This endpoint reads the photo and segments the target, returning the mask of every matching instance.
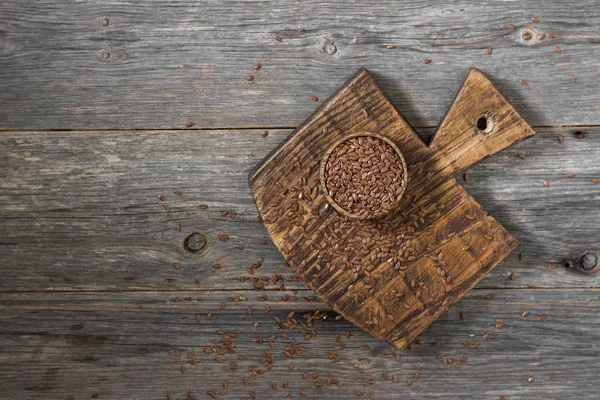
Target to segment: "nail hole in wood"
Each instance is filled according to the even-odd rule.
[[[184,244],[184,250],[195,253],[199,251],[205,247],[206,243],[206,239],[204,235],[198,232],[194,232],[185,239]]]
[[[586,271],[591,271],[595,268],[597,267],[597,257],[594,253],[588,252],[590,253],[585,253],[582,257],[580,262],[581,266],[582,269]]]

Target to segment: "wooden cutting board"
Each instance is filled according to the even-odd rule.
[[[472,69],[429,145],[425,144],[384,95],[365,68],[354,76],[251,172],[249,181],[259,213],[273,241],[295,272],[326,302],[340,315],[371,334],[400,348],[406,348],[422,333],[518,246],[518,242],[466,192],[454,177],[457,173],[535,133],[481,71]],[[386,216],[373,220],[361,220],[343,215],[327,202],[320,175],[321,162],[332,145],[357,132],[370,132],[390,140],[404,156],[408,174],[407,187],[398,205]]]

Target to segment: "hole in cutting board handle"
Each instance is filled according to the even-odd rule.
[[[486,114],[479,116],[475,121],[475,125],[474,127],[476,132],[487,134],[491,132],[493,129],[495,125],[494,119],[488,114]]]

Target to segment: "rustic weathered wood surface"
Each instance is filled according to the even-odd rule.
[[[467,69],[474,66],[484,71],[532,126],[598,124],[600,77],[597,61],[600,56],[600,12],[595,0],[542,2],[430,1],[357,1],[337,2],[309,0],[291,4],[285,1],[207,0],[203,2],[150,0],[142,2],[106,1],[42,1],[4,0],[0,5],[1,129],[63,129],[182,128],[189,121],[195,121],[197,126],[215,128],[231,127],[298,126],[315,108],[309,96],[327,97],[343,84],[351,73],[361,67],[371,69],[389,97],[413,126],[436,126],[456,92],[456,83],[462,80]],[[524,29],[534,32],[530,40],[523,40]],[[264,66],[259,71],[252,70],[257,62]],[[553,34],[538,40],[537,33]],[[520,78],[528,82],[527,87],[519,84]],[[506,24],[515,24],[513,31]]]
[[[362,69],[305,122],[279,147],[250,173],[250,184],[259,214],[276,246],[294,271],[328,304],[343,317],[378,338],[399,348],[406,348],[446,311],[459,300],[518,246],[518,242],[459,185],[453,175],[535,133],[482,73],[475,69],[471,70],[429,146],[414,132],[381,91],[368,72]],[[391,141],[406,158],[405,167],[409,182],[404,195],[391,213],[376,220],[363,220],[325,206],[335,204],[323,187],[323,162],[329,149],[342,139],[371,131]],[[481,118],[486,126],[476,127]]]
[[[560,262],[600,248],[600,173],[600,69],[600,16],[596,1],[510,2],[249,2],[245,1],[43,2],[8,0],[0,3],[0,147],[0,398],[7,399],[136,399],[188,399],[209,399],[208,390],[230,399],[249,398],[252,391],[261,399],[302,398],[354,398],[358,391],[362,398],[477,399],[596,399],[598,390],[599,277],[565,269]],[[369,67],[378,85],[419,133],[428,138],[441,120],[469,67],[480,68],[536,130],[537,135],[467,170],[467,180],[457,179],[522,245],[421,337],[424,343],[391,358],[389,347],[345,321],[335,321],[335,313],[318,300],[284,263],[257,217],[247,179],[248,173],[359,67]],[[327,320],[314,323],[315,337],[307,339],[301,328],[281,330],[273,319],[284,321],[291,311],[299,323],[317,308],[327,313]],[[220,331],[235,332],[235,355],[204,354]],[[207,246],[196,254],[185,254],[183,239],[194,231],[206,234]],[[275,357],[273,368],[243,387],[251,366],[267,369],[261,361],[268,349]],[[439,353],[447,357],[468,355],[467,363],[443,368]],[[284,351],[294,341],[308,349],[288,360]],[[222,369],[239,354],[246,357],[232,373]],[[251,276],[246,269],[260,257],[266,259]],[[344,345],[332,363],[337,333]],[[203,365],[185,364],[191,351]],[[422,375],[409,389],[407,382],[418,372]],[[535,30],[530,40],[522,39],[526,29]],[[235,210],[235,217],[222,217],[223,210]],[[480,345],[475,349],[464,347],[461,341]],[[267,338],[277,335],[271,350]],[[224,396],[222,381],[229,382]],[[262,335],[264,344],[252,341]]]

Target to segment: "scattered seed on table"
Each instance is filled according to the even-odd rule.
[[[312,101],[317,102],[319,100],[317,96],[311,95],[310,98]]]
[[[502,328],[504,325],[504,321],[501,319],[496,319],[496,323],[495,327],[498,329]]]
[[[173,193],[179,196],[181,196],[183,194],[181,190],[175,190]]]
[[[169,211],[170,209],[171,208],[167,205],[163,205],[164,210]]]
[[[550,183],[549,184],[549,180],[544,180],[544,187],[549,187]]]
[[[527,382],[529,383],[533,383],[534,381],[534,377],[532,376],[530,377],[529,377]]]
[[[230,210],[229,214],[230,216],[230,218],[234,218],[236,216],[236,212],[234,210]]]
[[[209,208],[209,206],[205,204],[201,204],[199,207],[200,210],[205,210]]]
[[[244,250],[244,246],[240,244],[238,244],[234,246],[239,250]]]
[[[407,383],[407,386],[410,387],[412,386],[413,382],[412,378],[411,380],[410,378]]]
[[[537,23],[539,22],[539,18],[535,16],[531,18],[532,22]]]
[[[547,33],[548,38],[555,38],[556,36],[552,33]]]
[[[519,261],[523,261],[523,253],[519,253],[519,257],[518,255]]]
[[[600,178],[596,178],[592,179],[592,182],[597,184],[600,183]]]
[[[545,315],[539,315],[537,319],[539,321],[543,321],[545,319]]]
[[[459,315],[461,320],[465,320],[465,313],[461,311]]]
[[[487,300],[493,300],[494,298],[494,296],[492,295],[486,295],[485,298]]]
[[[570,179],[574,177],[576,175],[573,173],[567,173],[566,172],[565,177]]]
[[[177,232],[181,232],[181,225],[182,224],[178,223],[176,225],[176,230]]]
[[[515,30],[516,28],[517,27],[513,24],[507,24],[507,27],[511,30]]]
[[[526,81],[522,79],[518,81],[520,82],[519,83],[522,85],[528,85],[527,81]]]
[[[266,130],[265,129],[262,133],[262,137],[267,137],[269,134],[270,133]]]
[[[159,194],[158,197],[160,201],[165,201],[165,196],[161,194]]]
[[[516,157],[520,159],[524,159],[526,158],[524,154],[522,153],[518,153],[517,152]]]
[[[429,59],[428,59],[424,59],[423,62],[425,64],[429,64],[433,61]]]
[[[522,317],[527,317],[529,315],[529,311],[527,310],[526,310],[522,313]]]
[[[561,51],[559,47],[555,45],[553,48],[556,53],[560,53]]]
[[[173,263],[173,266],[175,270],[180,270],[180,268],[179,264],[175,263]]]
[[[396,45],[394,44],[389,44],[385,47],[388,49],[395,49],[396,47]]]
[[[260,70],[262,68],[262,64],[259,63],[254,65],[254,70]]]
[[[526,40],[530,40],[532,38],[532,34],[529,32],[525,32],[522,36],[523,39]]]
[[[490,47],[488,47],[485,52],[486,55],[490,55],[492,52],[492,48]]]
[[[283,41],[282,40],[282,39],[279,35],[275,35],[277,36],[274,36],[274,39],[279,42]]]
[[[509,276],[509,280],[514,280],[515,278],[515,272],[511,272],[511,274]]]

